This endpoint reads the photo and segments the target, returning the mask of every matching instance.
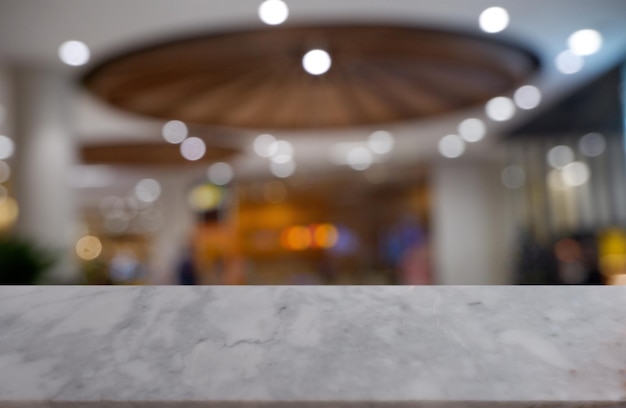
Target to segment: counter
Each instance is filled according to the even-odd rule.
[[[364,286],[360,287],[33,287],[0,287],[0,408],[65,407],[379,407],[604,406],[626,406],[626,290],[616,287],[441,287]]]

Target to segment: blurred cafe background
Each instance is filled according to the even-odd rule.
[[[0,0],[0,284],[291,284],[626,284],[626,0],[485,1],[273,0]]]

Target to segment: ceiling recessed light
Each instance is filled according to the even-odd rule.
[[[15,149],[15,145],[13,141],[13,140],[6,136],[0,135],[0,160],[8,159],[8,158],[12,157],[13,154]]]
[[[383,130],[374,132],[369,136],[367,144],[369,148],[373,153],[380,154],[385,154],[391,152],[395,144],[394,139],[390,132],[384,131]]]
[[[462,138],[457,135],[452,134],[443,137],[439,142],[438,146],[440,151],[441,155],[447,158],[455,158],[459,157],[464,153],[465,149],[465,144]]]
[[[209,167],[207,174],[209,179],[213,184],[220,185],[225,185],[231,182],[234,175],[232,167],[228,163],[220,162],[216,162]]]
[[[541,102],[542,96],[540,91],[537,87],[530,85],[526,85],[517,89],[514,95],[514,100],[516,105],[521,109],[528,110],[536,108]]]
[[[201,159],[205,155],[206,151],[206,146],[203,140],[197,137],[190,137],[181,142],[180,149],[181,153],[184,158],[190,161],[195,161]]]
[[[162,129],[162,135],[165,140],[170,143],[175,144],[181,143],[188,135],[188,130],[186,125],[180,121],[175,120],[166,122]]]
[[[515,106],[510,98],[506,97],[496,97],[487,102],[485,109],[487,116],[491,119],[495,121],[506,121],[510,119],[514,116],[515,110]]]
[[[573,74],[578,72],[582,69],[584,65],[584,61],[582,57],[573,53],[569,50],[565,50],[557,55],[555,59],[555,65],[560,72],[564,74]]]
[[[137,198],[143,202],[147,203],[151,203],[156,201],[160,197],[161,193],[161,186],[159,182],[153,179],[143,179],[136,184],[135,189],[135,194]]]
[[[89,49],[85,43],[78,41],[67,41],[60,46],[58,51],[59,57],[61,61],[68,65],[73,66],[80,66],[85,64],[89,61],[90,57],[90,53]]]
[[[253,148],[256,154],[262,157],[271,157],[276,152],[277,148],[277,141],[275,137],[269,134],[262,134],[257,136],[253,144]]]
[[[475,118],[468,118],[463,121],[459,124],[458,129],[459,134],[465,141],[470,142],[477,142],[483,139],[486,133],[486,128],[484,123],[482,120]]]
[[[567,146],[563,145],[559,145],[554,147],[550,149],[547,155],[547,161],[550,166],[557,169],[561,169],[570,163],[574,160],[574,154],[571,148]]]
[[[289,177],[294,174],[296,166],[294,162],[290,161],[283,163],[277,163],[271,160],[270,165],[270,170],[273,175],[280,178],[285,178]]]
[[[373,161],[372,155],[368,149],[364,147],[356,147],[351,150],[348,153],[346,160],[348,164],[351,168],[355,170],[360,171],[364,170],[370,167]]]
[[[479,24],[482,30],[488,33],[495,33],[499,32],[503,30],[508,26],[509,22],[509,15],[506,9],[499,7],[490,7],[482,12],[479,18]]]
[[[269,25],[277,25],[281,24],[286,21],[288,16],[289,12],[287,5],[281,0],[267,0],[260,5],[258,11],[259,16],[261,20],[265,23]]]
[[[330,55],[326,51],[319,49],[311,50],[304,55],[302,62],[304,68],[309,74],[316,75],[320,75],[326,73],[330,68],[332,63]]]
[[[285,163],[293,160],[293,147],[291,143],[284,140],[280,140],[275,143],[275,149],[270,159],[272,161],[276,163]]]
[[[592,55],[601,49],[603,40],[601,35],[598,31],[590,29],[585,29],[574,32],[568,39],[568,46],[571,52],[577,55],[584,56]]]

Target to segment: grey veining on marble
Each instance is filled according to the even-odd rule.
[[[241,407],[267,406],[275,401],[337,401],[354,407],[358,401],[387,402],[399,407],[415,401],[431,401],[432,407],[442,406],[436,401],[508,401],[517,402],[558,401],[562,402],[605,401],[619,406],[626,397],[626,291],[617,287],[432,287],[366,286],[360,287],[0,287],[0,406],[57,406],[54,401],[86,402],[103,401],[101,406],[148,407],[140,401],[170,402],[163,406],[194,407],[203,402],[248,402]]]

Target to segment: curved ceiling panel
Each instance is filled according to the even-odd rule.
[[[180,145],[165,143],[141,142],[139,143],[122,143],[90,144],[82,146],[80,150],[80,157],[82,162],[86,164],[109,164],[133,166],[168,166],[191,165],[195,163],[210,163],[221,160],[226,160],[231,158],[239,152],[230,148],[213,146],[207,147],[204,155],[196,161],[190,161],[184,158],[180,152]]]
[[[492,97],[508,92],[526,80],[538,67],[538,59],[524,48],[489,38],[423,28],[371,25],[335,25],[328,26],[284,27],[206,35],[145,48],[106,61],[93,69],[83,78],[83,84],[92,92],[118,108],[160,119],[177,119],[190,123],[241,128],[286,129],[310,129],[369,125],[418,119],[438,115],[484,102]],[[302,67],[302,56],[315,47],[327,50],[333,60],[330,70],[323,75],[310,75]]]

